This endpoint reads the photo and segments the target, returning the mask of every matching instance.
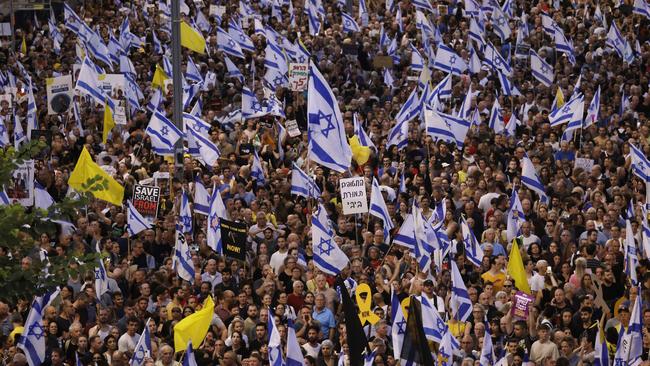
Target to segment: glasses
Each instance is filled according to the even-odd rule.
[[[504,284],[504,287],[512,287],[512,284]]]

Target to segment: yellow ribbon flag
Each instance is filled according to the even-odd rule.
[[[152,82],[152,86],[157,87],[162,90],[164,91],[164,84],[167,79],[169,79],[169,77],[165,72],[160,66],[160,65],[156,64],[156,69],[153,78]]]
[[[78,191],[83,192],[89,191],[97,198],[111,203],[117,206],[121,206],[124,194],[124,187],[121,185],[95,163],[86,148],[84,147],[74,169],[69,178],[68,182],[69,186]],[[93,184],[88,184],[90,179],[93,179]]]
[[[202,34],[183,20],[180,25],[181,41],[181,45],[197,53],[204,54],[206,46],[206,41]]]
[[[21,53],[24,55],[28,54],[27,53],[27,47],[25,35],[23,34],[22,38],[21,49]]]
[[[211,297],[208,297],[205,301],[202,309],[183,319],[174,326],[174,342],[175,352],[181,352],[186,350],[188,342],[191,340],[194,349],[198,349],[202,343],[207,333],[214,314],[214,303]]]
[[[558,85],[555,98],[556,102],[556,108],[561,108],[565,103],[564,96],[562,91],[560,87]]]
[[[510,253],[510,255],[507,267],[507,271],[511,278],[515,281],[515,285],[519,290],[528,294],[531,294],[531,290],[527,281],[527,277],[516,237],[512,243],[512,247]]]
[[[362,145],[360,143],[358,136],[355,135],[349,138],[349,142],[352,153],[353,158],[359,165],[363,165],[367,162],[369,158],[371,153],[370,148]]]
[[[109,106],[108,101],[106,101],[105,104],[104,108],[103,125],[103,130],[102,139],[103,143],[107,142],[108,135],[111,130],[115,127],[115,123],[113,115],[113,112]]]

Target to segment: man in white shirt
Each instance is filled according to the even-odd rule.
[[[275,274],[279,275],[281,268],[284,263],[284,261],[288,254],[288,249],[285,237],[277,237],[277,251],[271,255],[269,263],[273,269]]]
[[[140,323],[138,319],[134,317],[129,318],[127,325],[127,331],[119,338],[118,343],[118,349],[120,352],[132,354],[134,351],[141,334],[135,333]]]

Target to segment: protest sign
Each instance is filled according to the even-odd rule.
[[[134,192],[132,202],[135,208],[148,222],[152,223],[157,215],[161,191],[160,187],[152,186],[146,186],[137,184],[134,188]]]
[[[29,206],[33,205],[34,197],[34,161],[30,160],[18,165],[12,174],[12,178],[8,187],[5,187],[5,191],[11,203],[19,203],[24,206]]]
[[[534,299],[532,296],[520,291],[515,294],[515,299],[514,304],[512,307],[512,313],[513,317],[525,320],[528,318],[529,314],[530,307],[533,303]]]
[[[74,94],[72,79],[72,75],[64,75],[59,77],[49,78],[46,79],[46,85],[48,112],[49,115],[65,113],[68,112],[72,104],[72,101]]]
[[[294,137],[300,136],[301,132],[300,131],[296,120],[287,120],[285,123],[286,128],[289,136],[293,138]]]
[[[353,177],[353,178],[340,179],[340,188],[343,206],[343,213],[347,215],[351,214],[364,213],[368,212],[367,195],[365,185],[365,181],[363,177]]]
[[[290,87],[292,91],[305,91],[308,85],[309,69],[309,65],[305,63],[291,63],[289,66],[289,73],[288,71]]]
[[[224,254],[228,257],[244,261],[246,258],[246,246],[247,228],[245,223],[231,221],[221,218],[220,220],[222,241]]]

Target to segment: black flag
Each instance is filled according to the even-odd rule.
[[[421,304],[413,295],[410,300],[406,329],[400,358],[414,364],[425,365],[433,365],[433,360],[424,331],[421,316]]]
[[[336,284],[338,287],[342,298],[343,310],[345,318],[345,322],[347,338],[347,342],[349,349],[350,365],[364,365],[364,358],[363,353],[366,349],[369,355],[370,351],[366,336],[363,330],[358,313],[352,301],[345,285],[340,277],[337,277]]]

